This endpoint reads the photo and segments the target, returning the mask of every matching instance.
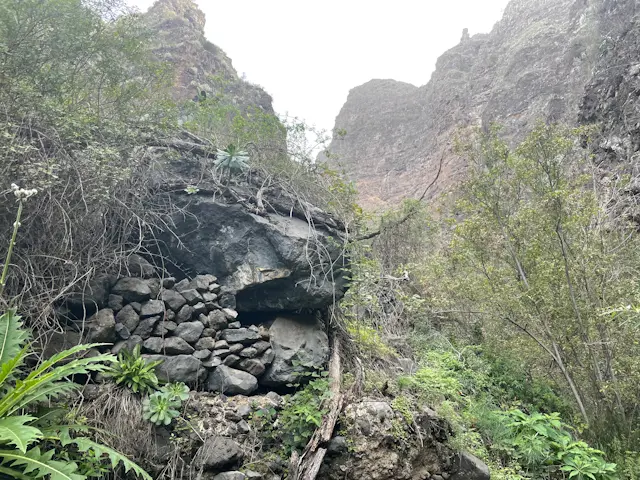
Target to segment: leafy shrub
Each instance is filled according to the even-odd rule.
[[[149,393],[158,389],[159,383],[154,370],[162,361],[147,362],[140,354],[140,345],[136,345],[132,351],[124,349],[119,352],[117,359],[105,374],[106,375],[113,378],[116,384],[125,386],[136,393]]]
[[[70,448],[96,459],[108,458],[114,469],[120,463],[127,472],[131,471],[142,478],[150,480],[150,476],[138,466],[116,451],[95,442],[88,438],[74,435],[74,431],[86,431],[86,429],[57,422],[53,424],[47,419],[51,414],[40,414],[38,408],[41,404],[54,401],[79,389],[80,385],[67,380],[73,376],[106,371],[108,362],[114,361],[112,355],[106,354],[82,358],[82,353],[100,344],[79,345],[56,354],[40,363],[30,371],[23,370],[25,360],[29,354],[29,346],[25,344],[28,336],[24,330],[20,317],[12,309],[0,315],[0,473],[15,478],[41,478],[48,476],[53,480],[82,480],[87,477],[80,472],[76,463],[64,459],[63,448]]]

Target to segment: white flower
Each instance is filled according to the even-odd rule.
[[[19,187],[14,183],[12,185],[11,183],[11,188],[14,193],[14,194],[19,201],[28,199],[30,197],[37,194],[37,189],[23,189]]]

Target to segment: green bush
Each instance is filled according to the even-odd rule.
[[[47,410],[40,408],[79,390],[81,386],[69,380],[73,376],[105,371],[114,358],[108,354],[86,357],[81,355],[100,344],[79,345],[54,355],[29,371],[22,368],[30,351],[29,345],[25,345],[27,336],[20,318],[12,309],[0,316],[0,473],[17,479],[42,478],[47,476],[52,480],[82,480],[87,477],[80,472],[77,463],[65,459],[64,451],[70,449],[100,461],[108,459],[113,469],[120,463],[127,472],[131,471],[142,478],[151,480],[150,476],[141,468],[119,453],[84,436],[76,436],[77,432],[86,432],[86,428],[57,421],[51,423],[52,414]]]
[[[117,359],[109,369],[105,373],[106,376],[113,378],[116,384],[125,386],[134,392],[143,394],[153,392],[157,390],[159,386],[159,382],[154,370],[162,361],[147,362],[140,354],[140,345],[136,345],[132,351],[125,349],[121,350],[118,354]]]

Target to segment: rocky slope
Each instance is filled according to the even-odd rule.
[[[369,208],[394,204],[405,198],[419,195],[435,174],[442,158],[444,165],[438,188],[431,193],[447,190],[464,175],[465,163],[453,153],[456,133],[464,134],[465,127],[474,126],[488,127],[493,121],[504,125],[503,134],[514,142],[521,137],[539,120],[575,122],[587,83],[598,60],[603,24],[603,0],[513,0],[507,7],[503,17],[489,34],[469,36],[465,30],[459,44],[442,55],[429,82],[420,88],[391,80],[374,80],[353,89],[336,119],[334,131],[347,130],[344,139],[335,135],[329,150],[340,158],[331,162],[342,167],[358,183],[362,203]]]
[[[241,79],[234,68],[231,59],[218,47],[204,37],[205,15],[192,0],[158,0],[145,15],[152,31],[155,44],[155,54],[162,60],[168,61],[175,68],[174,87],[174,96],[176,100],[184,100],[196,97],[204,92],[210,96],[222,94],[241,108],[257,107],[268,113],[273,113],[272,99],[264,90]]]

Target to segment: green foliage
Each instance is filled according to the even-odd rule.
[[[227,171],[230,173],[228,174],[242,172],[248,169],[249,154],[245,151],[241,150],[233,144],[230,144],[223,150],[218,149],[216,156],[216,160],[214,162],[215,166],[223,171]]]
[[[564,475],[582,480],[609,480],[617,478],[616,465],[605,461],[603,452],[590,447],[584,442],[575,440],[568,430],[568,426],[562,423],[558,414],[524,413],[517,408],[501,413],[508,433],[491,447],[515,460],[537,478],[564,478]]]
[[[113,468],[119,465],[141,477],[150,480],[150,476],[139,467],[117,452],[80,436],[72,436],[73,427],[64,425],[49,425],[45,415],[38,414],[38,407],[61,398],[78,390],[81,386],[68,380],[72,376],[106,371],[107,364],[115,359],[109,354],[85,357],[81,354],[101,344],[80,345],[58,353],[40,363],[28,372],[23,369],[30,348],[25,345],[26,336],[19,318],[13,309],[0,316],[0,328],[3,333],[0,374],[0,472],[15,478],[24,479],[48,477],[53,480],[82,480],[87,477],[80,473],[76,463],[62,458],[60,448],[73,443],[81,452],[89,452],[99,458],[104,456],[109,459]],[[27,416],[26,411],[36,412]]]
[[[154,392],[143,400],[143,418],[157,425],[168,425],[176,418],[180,416],[180,409],[183,401],[189,399],[189,387],[183,383],[170,383],[163,386],[160,391]]]
[[[132,351],[125,349],[121,350],[118,354],[117,360],[105,373],[106,376],[113,378],[116,384],[125,386],[134,392],[143,394],[153,392],[158,389],[159,384],[158,379],[155,373],[155,368],[163,361],[157,361],[149,362],[142,358],[140,351],[140,345],[136,345]]]

